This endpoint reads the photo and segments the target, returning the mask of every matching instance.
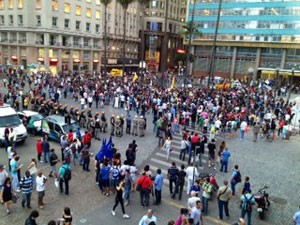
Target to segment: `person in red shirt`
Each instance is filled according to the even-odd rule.
[[[199,145],[200,141],[200,139],[197,133],[196,133],[192,136],[191,140],[192,144],[192,150],[195,151],[196,146]]]
[[[68,140],[69,144],[72,144],[74,140],[74,134],[71,128],[68,134]]]
[[[41,157],[43,152],[41,139],[38,139],[36,145],[37,153],[37,157],[39,162],[43,162],[41,160]]]
[[[89,149],[91,145],[91,143],[92,135],[90,131],[86,131],[84,136],[83,139],[83,145],[88,147]]]
[[[151,179],[146,173],[147,172],[143,172],[142,176],[138,181],[137,183],[138,187],[139,185],[141,186],[140,193],[140,198],[141,206],[146,207],[150,206],[149,205],[149,203],[150,193],[152,189],[153,183]]]

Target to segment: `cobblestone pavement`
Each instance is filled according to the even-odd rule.
[[[299,144],[299,136],[292,136],[290,141],[286,141],[282,142],[278,139],[271,143],[261,140],[256,143],[252,142],[252,134],[251,131],[243,142],[236,138],[226,140],[231,156],[229,168],[233,168],[233,164],[239,164],[242,176],[250,176],[252,188],[254,193],[262,186],[267,183],[270,187],[268,191],[270,195],[271,203],[269,212],[267,212],[265,221],[260,221],[256,212],[252,212],[253,225],[263,225],[267,224],[278,225],[287,225],[292,224],[291,217],[296,210],[299,204],[300,194],[299,187],[300,183]],[[71,206],[74,217],[75,224],[99,224],[97,218],[104,221],[109,221],[105,224],[117,224],[124,220],[116,217],[112,220],[104,216],[111,211],[107,208],[112,206],[114,199],[111,197],[103,197],[95,184],[93,171],[89,173],[85,173],[78,166],[74,168],[74,175],[71,182],[70,191],[70,196],[60,195],[54,185],[54,181],[50,179],[46,189],[46,195],[45,200],[47,204],[44,210],[41,210],[41,215],[39,219],[40,224],[45,224],[48,220],[61,217],[63,206]],[[137,163],[140,169],[147,163],[155,167],[168,167],[164,153],[160,149],[156,148],[158,141],[154,136],[152,129],[152,115],[146,114],[148,127],[145,137],[141,138],[125,134],[123,137],[113,139],[116,146],[121,152],[123,156],[127,145],[135,138],[139,148],[137,155]],[[169,214],[173,218],[178,215],[178,208],[186,203],[185,198],[180,202],[172,200],[169,196],[167,186],[165,185],[163,196],[164,200],[162,210],[155,208],[157,216],[163,218],[161,221],[167,221]],[[30,211],[26,209],[22,209],[19,203],[12,206],[12,215],[6,216],[3,206],[0,206],[0,224],[23,224]],[[17,148],[20,155],[25,166],[29,163],[30,158],[35,156],[35,145],[36,137],[30,137],[23,146]],[[239,198],[235,197],[230,203],[230,210],[231,216],[229,220],[224,222],[232,223],[240,216],[239,202]],[[214,200],[210,202],[209,211],[209,215],[206,220],[208,224],[221,224],[216,219],[218,215],[216,201]],[[144,213],[144,209],[138,209],[132,206],[129,211],[133,218],[124,224],[134,224]],[[103,110],[108,114],[113,111],[116,115],[125,114],[125,110],[119,109],[115,109],[106,106],[104,109],[98,109],[99,113]],[[224,179],[229,179],[231,173],[217,173],[217,181],[221,184]],[[7,157],[4,149],[0,149],[0,163],[6,162]],[[92,150],[97,153],[101,145],[101,142],[95,141],[92,146]],[[65,100],[63,98],[62,103],[74,106],[79,106],[74,101],[69,99]],[[178,143],[177,143],[174,151],[171,155],[171,160],[178,158]],[[40,166],[47,176],[50,169],[47,165],[41,164]],[[35,191],[33,194],[33,209],[37,205],[36,201],[37,197]],[[51,143],[58,151],[60,147],[55,143]],[[238,193],[241,193],[241,183],[238,186]],[[204,164],[203,172],[208,167],[203,160]],[[180,136],[174,139],[179,142]],[[135,197],[132,201],[137,201]],[[90,223],[88,219],[91,218]]]

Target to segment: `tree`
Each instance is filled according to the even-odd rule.
[[[140,48],[141,54],[141,61],[144,61],[145,51],[145,38],[144,25],[145,9],[148,4],[149,6],[150,0],[138,0],[139,3],[141,7],[142,16],[141,21],[142,26],[141,27],[141,50]]]
[[[123,64],[122,68],[123,70],[123,74],[124,76],[125,68],[126,52],[126,47],[125,43],[126,37],[126,26],[127,12],[126,12],[128,8],[128,6],[135,0],[117,0],[118,3],[122,6],[123,10],[123,17],[124,15],[123,20],[124,18],[123,23],[123,58],[122,62]]]
[[[183,24],[183,30],[184,31],[180,32],[188,42],[187,52],[186,63],[186,67],[184,83],[184,87],[185,89],[186,79],[186,78],[189,74],[189,63],[193,62],[194,60],[194,56],[190,53],[191,49],[192,35],[202,36],[202,33],[198,30],[200,26],[194,22],[194,19],[192,15],[192,20],[187,22],[184,26]],[[193,16],[194,14],[194,8],[193,10]]]
[[[104,70],[106,74],[107,71],[107,7],[109,3],[110,5],[111,0],[101,0],[101,2],[104,6]]]

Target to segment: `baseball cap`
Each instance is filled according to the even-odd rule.
[[[7,167],[2,164],[0,164],[0,169],[3,169]]]

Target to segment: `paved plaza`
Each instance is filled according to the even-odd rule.
[[[235,138],[224,137],[231,154],[229,165],[230,170],[227,174],[218,172],[216,176],[219,184],[225,179],[229,179],[234,163],[239,165],[242,176],[249,176],[253,192],[254,193],[265,184],[269,185],[268,193],[270,193],[271,205],[264,221],[259,220],[257,212],[254,210],[252,217],[253,225],[263,225],[267,224],[282,225],[292,224],[291,219],[299,204],[300,195],[299,186],[300,180],[299,173],[300,169],[299,158],[299,136],[292,136],[289,141],[282,141],[278,139],[271,143],[260,139],[256,144],[252,140],[251,130],[245,140],[241,141],[237,133]],[[39,224],[45,224],[51,219],[61,218],[64,206],[69,206],[73,214],[74,224],[120,224],[129,225],[137,224],[140,218],[146,213],[146,209],[139,207],[139,193],[131,193],[132,203],[124,209],[131,216],[131,220],[123,220],[121,212],[116,210],[117,215],[113,218],[110,213],[114,200],[114,196],[107,197],[102,195],[95,181],[93,168],[90,172],[83,172],[79,166],[74,166],[73,171],[73,177],[70,183],[70,196],[61,195],[55,186],[53,178],[47,179],[45,200],[47,204],[44,210],[40,210]],[[174,149],[168,163],[164,152],[157,146],[158,140],[152,130],[152,115],[147,113],[147,131],[145,137],[137,137],[126,134],[120,138],[113,137],[113,141],[124,157],[127,145],[135,139],[138,145],[137,160],[138,169],[141,170],[145,164],[149,164],[153,172],[158,168],[162,169],[164,176],[163,204],[159,206],[150,206],[161,225],[166,224],[170,219],[177,220],[180,208],[186,205],[187,196],[185,194],[182,201],[174,200],[170,198],[166,173],[171,161],[175,161],[178,167],[181,163],[178,158],[181,136],[174,135]],[[209,210],[208,215],[205,219],[206,224],[212,225],[217,224],[231,224],[236,221],[240,215],[239,201],[242,185],[238,184],[238,194],[230,202],[230,218],[221,223],[218,219],[217,203],[215,199],[209,202]],[[12,215],[7,215],[3,206],[0,212],[0,224],[24,224],[25,218],[29,215],[30,210],[22,208],[20,202],[12,206]],[[32,157],[36,157],[35,143],[39,136],[30,136],[23,146],[17,146],[17,151],[21,156],[21,161],[26,167]],[[110,106],[106,106],[102,109],[93,110],[98,112],[105,111],[109,116],[113,111],[115,115],[126,114],[124,109],[115,109]],[[92,150],[95,154],[100,150],[101,142],[93,140]],[[46,164],[39,164],[38,168],[48,175],[51,167]],[[203,167],[199,168],[200,172],[207,172],[207,152],[203,159]],[[1,147],[0,156],[2,164],[8,160],[5,151]],[[62,103],[74,106],[79,104],[69,99],[62,99]],[[33,195],[32,207],[37,209],[37,194],[34,190]],[[57,143],[51,142],[51,147],[54,147],[60,157],[60,148]],[[223,141],[224,136],[217,136],[217,142]],[[108,133],[100,138],[109,138]],[[131,111],[132,116],[136,115]]]

